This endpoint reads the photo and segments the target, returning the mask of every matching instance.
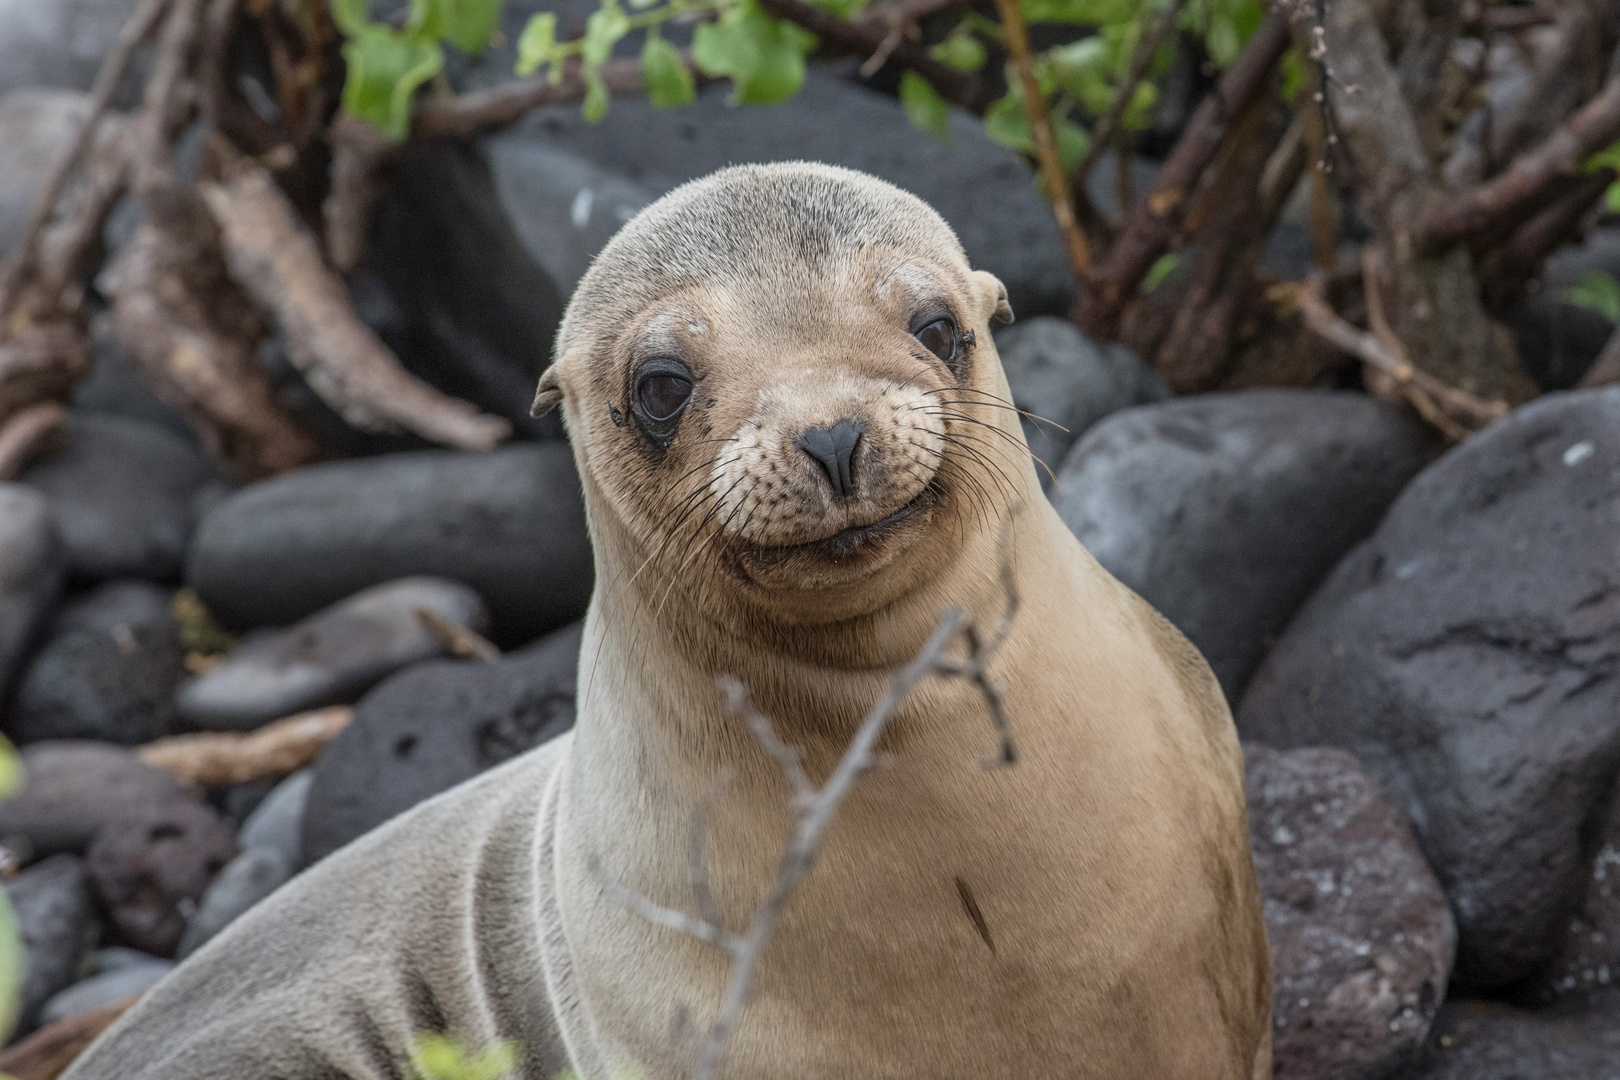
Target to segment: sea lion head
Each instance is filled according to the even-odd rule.
[[[816,163],[736,166],[678,188],[636,215],[605,247],[578,286],[559,330],[556,362],[541,378],[536,411],[562,403],[582,475],[596,544],[615,551],[599,568],[599,580],[626,572],[679,595],[742,593],[752,606],[798,612],[793,621],[840,618],[885,604],[941,566],[968,531],[1002,519],[1034,478],[989,333],[990,320],[1012,318],[1004,287],[991,274],[972,271],[951,228],[922,200],[864,174]]]

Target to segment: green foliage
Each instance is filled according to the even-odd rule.
[[[515,1042],[498,1043],[473,1056],[460,1042],[444,1035],[435,1033],[421,1033],[410,1053],[410,1061],[416,1080],[503,1080],[517,1069],[522,1059],[521,1047]]]
[[[899,88],[899,97],[912,124],[919,129],[932,134],[948,147],[951,143],[949,107],[927,80],[911,71],[906,71],[902,76]]]
[[[1179,254],[1172,252],[1160,256],[1154,263],[1143,280],[1140,291],[1144,294],[1151,293],[1167,278],[1173,273],[1179,264]]]
[[[341,103],[346,111],[375,125],[392,140],[402,141],[409,132],[412,102],[417,89],[444,70],[443,40],[468,53],[480,53],[488,44],[500,17],[503,0],[412,0],[405,25],[395,27],[372,21],[369,0],[330,0],[333,19],[344,36],[343,54],[347,68]]]
[[[1006,147],[1030,155],[1036,152],[1023,96],[1015,80],[1009,80],[1015,89],[993,103],[984,118],[984,129],[988,137]],[[1072,170],[1084,156],[1089,146],[1089,136],[1086,131],[1068,119],[1053,114],[1052,125],[1057,142],[1059,158],[1066,170]]]
[[[0,1042],[6,1041],[15,1027],[21,1001],[21,989],[25,974],[26,956],[13,911],[4,892],[0,890]],[[23,786],[25,779],[22,764],[11,743],[0,735],[0,798],[13,794]]]
[[[1290,47],[1285,52],[1281,60],[1282,80],[1281,96],[1285,103],[1292,104],[1299,100],[1300,94],[1313,83],[1311,67],[1296,48]]]
[[[1599,313],[1612,322],[1620,323],[1620,281],[1610,274],[1601,270],[1592,270],[1584,274],[1578,282],[1563,292],[1563,299],[1570,303]]]
[[[669,108],[689,103],[695,97],[694,81],[677,48],[654,32],[649,32],[641,56],[642,68],[651,104],[660,108]]]
[[[170,613],[177,626],[181,645],[186,652],[209,656],[228,652],[238,644],[238,638],[222,628],[195,590],[188,587],[177,590],[171,602]]]
[[[1620,141],[1595,154],[1587,160],[1584,167],[1586,172],[1595,172],[1605,168],[1620,171]],[[1606,209],[1613,213],[1620,213],[1620,180],[1610,185],[1605,194]]]
[[[707,75],[731,77],[734,85],[733,104],[771,104],[790,98],[804,82],[805,56],[815,45],[815,38],[796,26],[772,18],[753,0],[742,0],[725,8],[717,22],[701,24],[694,33],[693,60]]]

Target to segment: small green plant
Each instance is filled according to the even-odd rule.
[[[1592,270],[1584,274],[1577,283],[1564,291],[1563,299],[1572,304],[1597,312],[1612,322],[1620,323],[1620,281],[1610,274],[1601,270]]]
[[[474,1055],[457,1040],[439,1033],[421,1033],[410,1053],[410,1062],[416,1080],[504,1080],[514,1072],[522,1061],[522,1050],[516,1042],[499,1042]]]
[[[26,968],[26,956],[14,913],[4,892],[0,890],[0,1043],[7,1041],[16,1024],[21,1002],[21,990]],[[0,736],[0,799],[15,793],[25,784],[23,765],[13,746],[4,736]],[[0,1080],[7,1080],[1,1073]]]
[[[444,62],[443,42],[471,55],[485,50],[498,23],[504,0],[411,0],[408,18],[400,28],[372,21],[369,0],[331,0],[332,17],[345,39],[343,54],[347,69],[341,104],[350,113],[372,123],[391,139],[399,142],[408,134],[413,99],[417,89],[443,71]]]
[[[1620,142],[1617,142],[1589,158],[1585,164],[1585,171],[1592,172],[1607,168],[1620,172]],[[1608,186],[1605,197],[1606,209],[1612,213],[1620,213],[1620,179]]]

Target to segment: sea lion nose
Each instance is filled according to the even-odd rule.
[[[854,499],[856,492],[853,464],[854,453],[864,432],[864,426],[855,420],[844,419],[829,427],[806,430],[798,439],[796,445],[818,463],[828,479],[834,501]]]

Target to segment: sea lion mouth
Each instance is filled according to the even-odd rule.
[[[931,481],[909,502],[882,518],[866,524],[850,526],[826,537],[799,543],[780,545],[764,545],[744,541],[742,554],[758,564],[773,566],[798,558],[808,557],[819,561],[842,562],[860,555],[888,539],[910,519],[933,508],[941,496],[935,481]]]

